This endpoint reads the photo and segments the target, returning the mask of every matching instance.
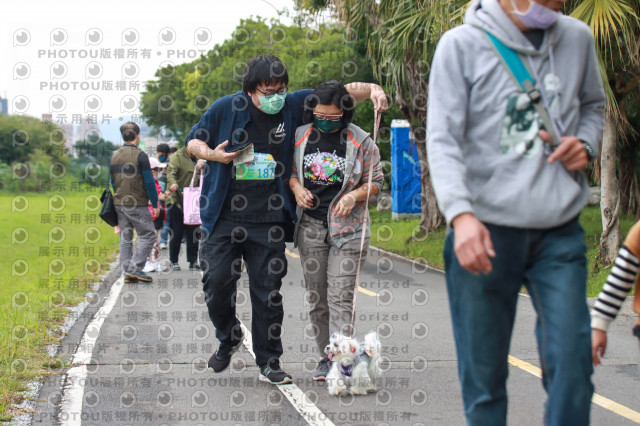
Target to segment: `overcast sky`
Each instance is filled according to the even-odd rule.
[[[1,24],[0,29],[0,95],[9,99],[9,113],[40,117],[44,113],[51,113],[54,119],[65,114],[69,122],[74,114],[97,114],[99,122],[107,115],[112,116],[112,121],[138,113],[139,92],[143,90],[140,83],[150,79],[161,64],[190,62],[215,45],[230,37],[242,18],[261,16],[268,19],[277,17],[277,10],[287,9],[291,17],[280,17],[283,24],[292,24],[293,0],[223,0],[191,2],[157,0],[114,0],[107,2],[31,0],[18,1],[3,1],[0,5]]]

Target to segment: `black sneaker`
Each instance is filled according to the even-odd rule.
[[[181,269],[178,263],[172,263],[171,262],[170,267],[173,271],[181,271]]]
[[[138,281],[138,279],[133,277],[130,277],[126,275],[125,274],[124,283],[128,284],[137,283]]]
[[[219,347],[217,351],[211,356],[208,362],[208,368],[212,370],[217,373],[222,371],[226,369],[230,362],[232,355],[238,350],[241,345],[243,340],[241,339],[237,344],[233,345],[221,342]]]
[[[276,385],[292,383],[292,376],[282,370],[277,365],[277,368],[271,368],[268,364],[260,368],[261,373],[259,377],[260,380],[269,383],[276,384]]]
[[[153,281],[152,277],[151,277],[142,271],[137,271],[139,272],[129,273],[125,273],[125,278],[134,279],[138,280],[137,281],[149,283]]]
[[[313,374],[313,381],[325,381],[328,374],[332,365],[332,361],[327,358],[323,358],[318,364]]]
[[[192,271],[197,270],[201,270],[201,269],[200,265],[198,261],[194,262],[191,262],[189,266],[189,269]]]

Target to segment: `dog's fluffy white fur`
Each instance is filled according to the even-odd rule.
[[[349,392],[354,395],[363,395],[370,391],[374,391],[376,379],[381,376],[381,371],[378,365],[381,349],[381,343],[375,331],[371,331],[364,337],[364,341],[360,344],[354,339],[334,332],[330,338],[330,344],[325,348],[325,352],[332,361],[331,368],[326,378],[329,395],[339,395]]]

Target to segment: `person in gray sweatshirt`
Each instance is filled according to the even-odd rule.
[[[589,424],[590,402],[593,393],[589,314],[586,302],[586,263],[584,233],[577,219],[589,196],[588,183],[582,169],[598,155],[603,129],[603,110],[606,101],[592,35],[587,25],[560,12],[566,0],[475,0],[466,12],[464,24],[445,33],[438,43],[430,72],[428,117],[428,160],[438,204],[449,225],[444,251],[446,276],[464,407],[468,424],[506,424],[508,356],[518,293],[524,283],[538,315],[536,329],[544,386],[548,394],[544,422],[552,425]],[[490,38],[498,39],[506,50],[517,53],[535,83],[524,93]]]

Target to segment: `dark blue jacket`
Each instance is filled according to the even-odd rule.
[[[204,140],[211,149],[227,140],[242,139],[242,133],[250,118],[248,106],[252,99],[241,90],[236,93],[220,98],[209,107],[198,123],[193,126],[187,138],[187,143],[194,138]],[[232,168],[232,163],[226,164],[214,161],[207,161],[207,166],[203,180],[202,191],[200,199],[203,241],[210,235],[218,219],[231,182]],[[282,160],[284,164],[284,175],[277,178],[280,193],[285,201],[284,209],[291,220],[291,228],[296,220],[295,206],[285,191],[284,184],[289,179],[293,162],[294,141],[296,128],[302,124],[304,100],[314,90],[306,89],[287,94],[286,99],[282,112],[286,134],[282,149]]]

